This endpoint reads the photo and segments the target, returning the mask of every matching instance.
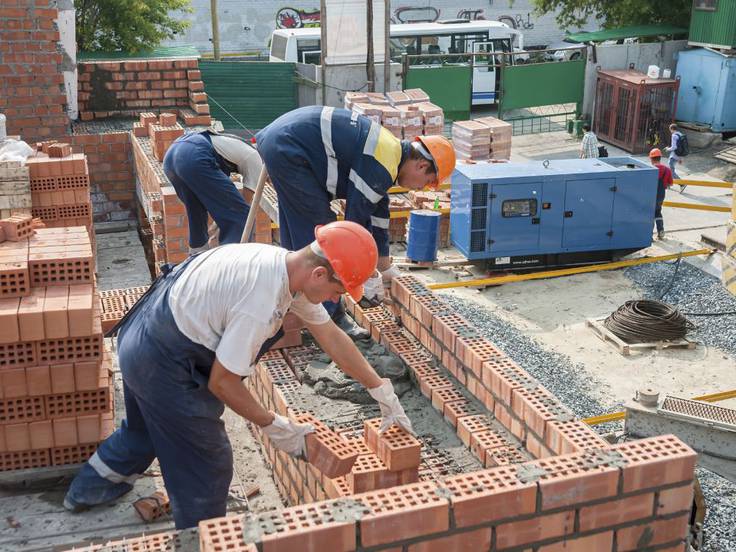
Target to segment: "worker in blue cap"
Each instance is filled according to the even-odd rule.
[[[419,136],[415,141],[402,141],[371,119],[345,109],[319,106],[309,106],[286,113],[258,133],[256,137],[258,151],[278,195],[280,236],[281,246],[290,249],[298,249],[310,242],[315,226],[335,220],[336,216],[330,204],[333,199],[346,199],[345,219],[359,224],[370,230],[377,243],[379,255],[377,271],[365,284],[366,298],[372,301],[383,300],[384,288],[399,272],[392,264],[389,252],[389,205],[388,190],[393,184],[412,189],[435,188],[450,176],[456,163],[454,148],[444,136]],[[350,320],[340,302],[326,302],[325,307],[337,324],[354,338],[368,338],[368,333]]]

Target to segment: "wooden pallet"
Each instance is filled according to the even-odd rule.
[[[639,343],[628,343],[622,340],[602,324],[606,318],[599,319],[590,319],[586,320],[586,326],[591,328],[594,333],[604,342],[609,342],[615,346],[621,355],[628,356],[634,351],[653,350],[659,350],[671,348],[695,349],[698,343],[685,339],[673,341],[662,341]]]
[[[716,158],[736,165],[736,146],[727,148],[713,155]]]

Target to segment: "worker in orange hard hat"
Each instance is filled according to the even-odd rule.
[[[661,163],[662,151],[658,148],[654,148],[649,153],[649,157],[652,165],[658,169],[658,183],[654,217],[658,239],[664,239],[665,236],[662,212],[662,205],[666,195],[666,190],[673,184],[673,178],[671,169]]]
[[[118,334],[118,353],[127,415],[120,428],[100,445],[72,482],[63,505],[74,512],[115,500],[132,489],[134,483],[158,457],[177,529],[196,526],[201,520],[224,516],[233,469],[232,450],[221,417],[225,405],[262,429],[272,445],[296,457],[305,454],[305,436],[315,429],[310,425],[296,422],[264,407],[240,380],[251,375],[260,356],[284,334],[279,330],[286,312],[296,313],[322,348],[344,372],[362,384],[380,406],[383,430],[395,423],[412,433],[412,425],[405,413],[389,379],[381,379],[350,338],[333,323],[320,302],[348,293],[360,299],[364,282],[375,273],[378,254],[375,242],[369,231],[354,222],[342,221],[316,227],[313,241],[296,252],[265,244],[229,244],[195,255],[160,277],[112,332]]]
[[[389,256],[389,206],[388,189],[394,184],[416,190],[437,186],[450,176],[455,166],[455,152],[450,142],[442,136],[421,136],[413,141],[401,141],[385,128],[369,118],[344,109],[311,105],[284,114],[256,135],[257,149],[278,195],[280,236],[281,245],[289,249],[299,249],[310,241],[315,226],[335,220],[336,216],[329,203],[334,199],[346,199],[345,219],[356,222],[370,230],[378,246],[378,271],[365,284],[365,297],[373,301],[383,299],[384,289],[398,273]],[[370,335],[351,321],[340,303],[326,303],[326,308],[338,325],[354,338],[366,338]]]

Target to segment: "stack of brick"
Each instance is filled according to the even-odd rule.
[[[421,89],[413,89],[404,91],[393,91],[385,94],[377,93],[347,92],[345,96],[345,107],[357,113],[365,115],[386,128],[397,137],[409,140],[421,135],[442,134],[444,129],[444,113],[442,108],[430,103],[428,95]]]
[[[489,152],[489,159],[494,160],[510,160],[512,133],[513,129],[512,124],[491,116],[476,119],[476,121],[490,128],[491,138]]]
[[[80,119],[84,121],[124,116],[135,116],[141,111],[177,111],[187,125],[210,125],[209,109],[200,72],[197,58],[184,59],[160,59],[117,61],[91,61],[78,64],[79,100]]]
[[[29,171],[28,167],[23,165],[17,161],[2,161],[0,164],[0,218],[8,217],[14,214],[30,214],[32,205],[31,196]]]
[[[105,290],[100,292],[101,308],[101,324],[102,332],[105,333],[112,329],[143,295],[147,290],[148,286],[137,286],[139,287]]]
[[[465,160],[484,161],[489,159],[491,134],[488,126],[473,120],[467,121],[454,121],[452,128],[452,133],[453,145],[458,159]]]
[[[72,149],[68,143],[42,142],[37,145],[38,152],[27,160],[27,166],[29,170],[33,217],[41,219],[46,227],[84,226],[93,237],[93,216],[90,191],[90,181],[87,160],[84,154],[71,153]]]
[[[94,261],[89,235],[85,227],[27,230],[30,219],[26,218],[23,226],[14,221],[17,240],[0,245],[0,471],[78,463],[87,459],[94,451],[98,443],[113,431],[111,380],[110,376],[111,356],[103,347],[99,301],[94,288],[93,271]],[[5,234],[9,235],[7,224],[4,220]]]
[[[46,0],[3,1],[0,11],[0,82],[0,111],[6,115],[8,135],[21,135],[29,143],[55,136],[60,136],[69,133],[69,120],[66,114],[66,100],[62,70],[62,55],[58,49],[59,33],[55,21],[59,15],[55,4]]]

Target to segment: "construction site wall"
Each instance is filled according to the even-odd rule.
[[[57,49],[59,34],[55,21],[58,13],[51,0],[4,0],[0,6],[0,110],[7,116],[7,135],[21,135],[28,143],[66,135],[69,131],[69,119],[65,110],[67,103],[61,66],[63,56]]]

